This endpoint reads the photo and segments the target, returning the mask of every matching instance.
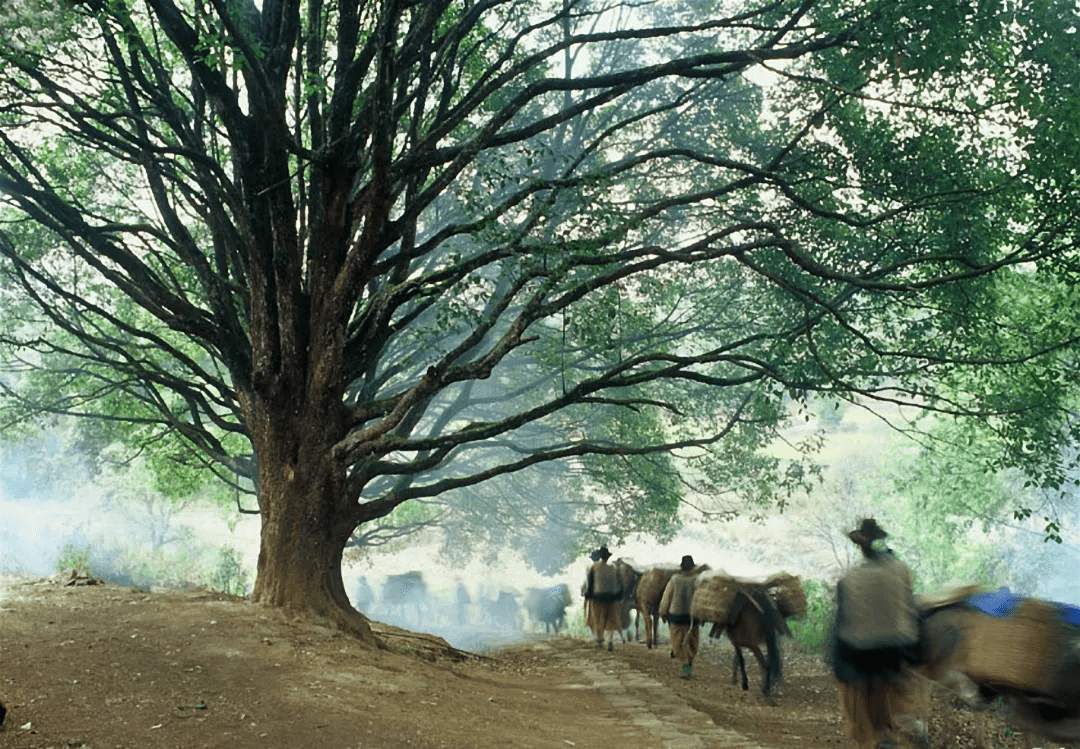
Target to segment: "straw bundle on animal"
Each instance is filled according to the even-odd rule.
[[[714,622],[726,625],[732,605],[739,590],[747,586],[746,582],[730,576],[720,571],[704,573],[698,577],[693,598],[691,614],[693,619],[704,622]]]
[[[979,591],[982,586],[976,583],[949,587],[938,591],[923,593],[915,593],[916,606],[921,614],[926,614],[932,611],[962,602]]]
[[[800,578],[785,572],[781,572],[770,576],[765,582],[764,586],[773,602],[784,618],[805,613],[807,609],[807,597]]]
[[[963,640],[965,671],[976,682],[1043,694],[1054,694],[1056,687],[1057,666],[1067,636],[1067,625],[1063,622],[1058,607],[1038,600],[1024,599],[1009,616],[998,617],[972,610],[963,620],[964,633]]]
[[[646,644],[650,649],[658,644],[659,607],[665,587],[672,576],[677,572],[679,568],[656,567],[644,571],[638,581],[635,591],[635,603],[640,615],[645,618]]]
[[[664,590],[671,577],[678,571],[678,567],[656,567],[643,572],[637,583],[635,594],[639,609],[643,612],[655,610],[659,605]]]

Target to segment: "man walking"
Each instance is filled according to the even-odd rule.
[[[898,706],[907,700],[914,683],[909,666],[919,660],[919,625],[909,568],[880,543],[888,535],[873,518],[866,518],[848,536],[862,551],[864,563],[846,574],[837,584],[837,611],[832,656],[839,697],[850,736],[862,747],[873,747],[882,742],[890,743]]]
[[[691,609],[697,572],[692,556],[687,555],[682,558],[679,571],[672,576],[664,590],[659,609],[660,617],[669,624],[672,657],[679,658],[683,663],[680,676],[685,679],[691,678],[693,660],[698,652],[700,639],[700,624],[691,617]]]
[[[606,546],[602,546],[591,553],[590,558],[594,561],[587,573],[585,596],[586,606],[586,624],[593,633],[599,647],[603,647],[603,641],[605,633],[609,634],[608,651],[613,650],[614,635],[619,629],[619,603],[623,593],[621,584],[616,568],[606,563],[612,555]]]

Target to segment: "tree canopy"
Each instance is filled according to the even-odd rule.
[[[769,501],[806,479],[805,468],[776,460],[760,449],[808,391],[915,404],[944,413],[994,418],[1010,425],[1014,458],[1061,439],[1060,405],[1068,386],[1053,356],[1076,341],[1073,305],[1042,316],[1013,301],[1030,296],[1067,302],[1075,287],[1076,169],[1059,156],[1075,137],[1077,69],[1070,61],[1076,9],[1063,1],[1032,4],[794,1],[612,3],[593,0],[206,0],[86,0],[73,5],[5,6],[0,23],[0,170],[6,203],[0,240],[9,305],[2,342],[35,375],[8,393],[12,414],[72,413],[109,422],[129,439],[176,440],[222,474],[251,478],[263,524],[255,599],[324,613],[363,633],[341,586],[340,555],[353,534],[404,505],[473,492],[461,508],[538,530],[578,522],[614,532],[633,521],[663,534],[688,488]],[[548,468],[503,497],[483,494],[492,480]],[[563,496],[561,507],[522,499],[538,491]]]

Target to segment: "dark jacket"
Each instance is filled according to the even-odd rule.
[[[610,601],[619,600],[622,596],[622,586],[617,571],[614,566],[607,564],[603,559],[592,564],[587,573],[585,599],[599,601]]]
[[[695,567],[694,569],[681,571],[672,576],[664,590],[659,609],[659,615],[670,624],[681,625],[688,625],[692,623],[691,615],[692,603],[698,571]]]

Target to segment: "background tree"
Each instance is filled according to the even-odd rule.
[[[114,3],[91,1],[0,21],[0,167],[10,207],[0,248],[27,317],[7,329],[7,339],[33,367],[64,359],[72,369],[67,389],[41,394],[89,415],[101,399],[133,404],[133,421],[177,435],[224,474],[251,477],[263,523],[254,599],[327,616],[364,636],[370,631],[348,603],[339,572],[343,550],[356,531],[412,500],[425,501],[560,460],[582,479],[559,482],[585,502],[581,519],[643,517],[664,532],[688,480],[758,499],[780,498],[808,474],[757,450],[810,391],[915,403],[945,412],[1030,418],[1010,385],[1076,336],[1073,320],[1025,317],[1009,304],[1010,295],[1038,290],[1071,267],[1076,215],[1071,171],[1049,156],[1070,134],[1042,123],[1069,114],[1075,98],[1058,95],[1072,9],[1059,2],[1024,10],[897,2],[801,2],[644,4],[632,9],[588,1],[306,0]],[[1052,423],[1061,391],[1036,385],[1022,397],[1038,399],[1044,424]],[[96,412],[116,419],[127,405]],[[745,76],[769,75],[764,88]]]
[[[1073,437],[1075,414],[1060,421],[1062,449],[1055,459],[1043,460],[1033,473],[1010,465],[1003,458],[1010,453],[1001,419],[977,420],[928,419],[920,448],[897,460],[888,477],[895,497],[903,508],[900,513],[905,529],[902,542],[909,559],[918,567],[920,581],[929,588],[967,579],[1005,584],[1022,593],[1072,598],[1072,575],[1064,571],[1077,552],[1075,533],[1080,506],[1077,502],[1078,475]]]

